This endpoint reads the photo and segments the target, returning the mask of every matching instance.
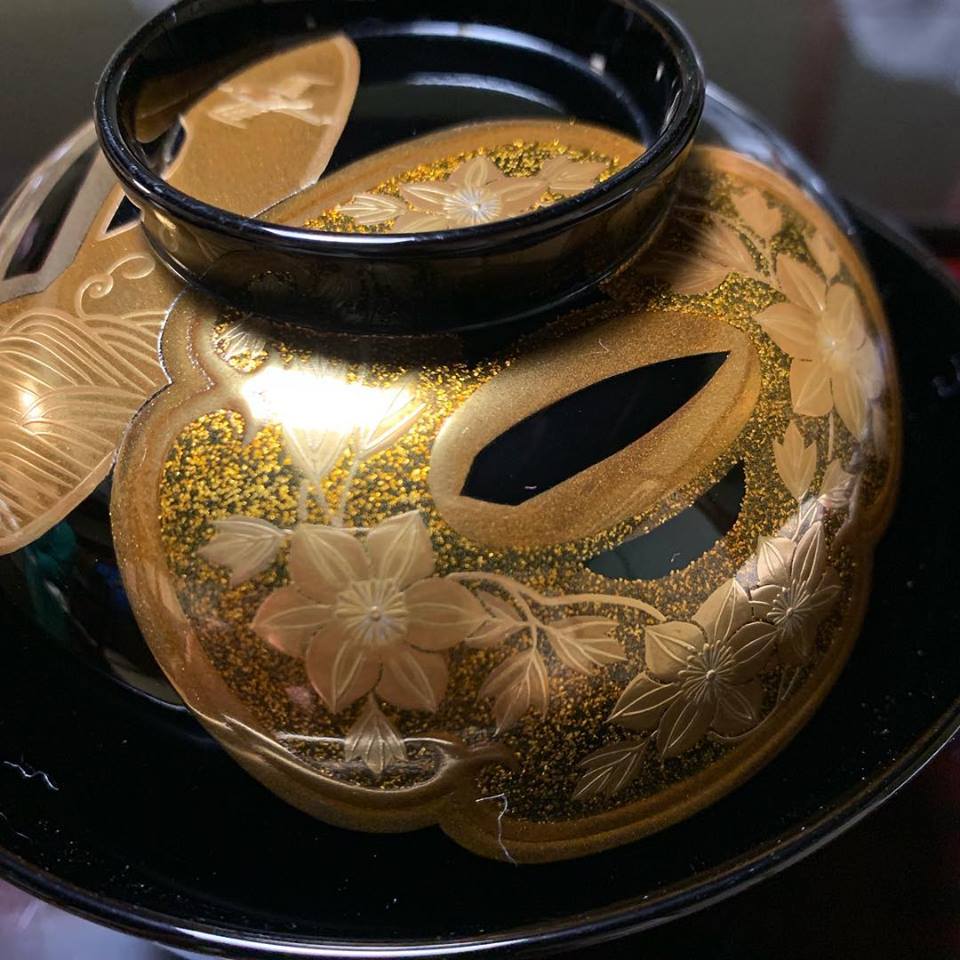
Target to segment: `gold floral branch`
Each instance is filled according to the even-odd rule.
[[[528,597],[538,605],[547,607],[589,604],[611,605],[639,610],[659,622],[666,622],[666,617],[658,610],[650,604],[638,599],[605,594],[577,594],[554,596],[547,596],[506,576],[481,572],[465,572],[447,574],[448,579],[459,581],[476,581],[489,583],[498,586],[510,595],[527,617],[541,623],[532,613],[524,597]]]

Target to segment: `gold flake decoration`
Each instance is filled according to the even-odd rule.
[[[391,147],[337,171],[267,213],[267,219],[298,222],[322,231],[374,233],[414,233],[475,227],[514,217],[577,195],[603,181],[643,152],[641,144],[604,128],[574,121],[489,121],[450,128]]]
[[[329,822],[365,830],[405,830],[436,823],[460,843],[483,855],[513,861],[546,861],[582,855],[642,836],[691,815],[750,776],[800,729],[833,684],[860,629],[872,549],[891,508],[900,454],[899,399],[888,334],[877,294],[857,253],[823,210],[778,174],[727,150],[698,147],[684,172],[683,193],[652,258],[633,263],[608,282],[596,303],[477,359],[456,339],[355,338],[279,329],[188,292],[176,302],[163,331],[163,357],[171,382],[137,415],[117,461],[112,510],[120,566],[139,624],[164,670],[197,716],[246,769],[287,801]],[[580,188],[601,169],[562,164],[562,134],[472,139],[464,128],[447,140],[351,165],[288,206],[284,215],[363,232],[390,229],[406,217],[463,218],[468,188],[484,214],[515,201],[510,180],[551,178],[544,195]],[[635,441],[519,503],[494,503],[466,494],[472,467],[498,438],[552,405],[616,376],[705,354],[721,357],[718,368],[698,391]],[[746,487],[736,521],[704,554],[652,580],[609,578],[591,569],[594,558],[643,537],[689,508],[737,465]],[[507,155],[530,166],[523,176],[510,171]],[[517,142],[505,152],[475,144]]]

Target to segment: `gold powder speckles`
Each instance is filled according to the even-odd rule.
[[[692,257],[691,223],[706,223],[713,212],[734,228],[746,253],[743,272],[731,270],[705,291],[683,295],[640,263],[617,274],[592,305],[472,363],[460,341],[375,341],[288,333],[229,312],[195,323],[193,335],[220,366],[208,372],[213,382],[228,368],[237,396],[178,426],[159,478],[160,544],[180,602],[205,657],[260,727],[304,765],[340,782],[385,791],[422,785],[441,774],[450,751],[496,742],[512,751],[514,763],[487,765],[474,776],[478,796],[505,796],[509,822],[550,823],[575,820],[658,794],[732,757],[738,740],[708,735],[678,757],[660,761],[650,731],[627,731],[608,721],[625,686],[646,667],[645,628],[656,619],[689,621],[708,595],[728,578],[756,579],[758,539],[791,533],[799,521],[799,506],[779,474],[772,449],[793,423],[816,455],[810,488],[815,497],[832,460],[857,475],[858,504],[869,504],[888,484],[888,460],[881,440],[857,444],[836,416],[798,417],[792,407],[789,358],[765,333],[755,318],[785,296],[775,289],[776,257],[788,256],[819,271],[810,250],[811,228],[781,197],[766,196],[777,229],[765,235],[744,226],[738,211],[748,186],[731,176],[693,167],[684,197],[693,197],[697,208],[666,227],[657,250]],[[667,312],[672,324],[732,327],[758,369],[757,401],[738,422],[735,438],[646,508],[612,513],[587,536],[565,536],[558,518],[555,541],[545,546],[494,546],[465,534],[454,513],[438,510],[440,476],[447,465],[435,456],[441,432],[464,427],[454,416],[480,388],[496,392],[501,374],[539,363],[571,337],[645,312]],[[342,743],[365,709],[363,697],[335,715],[324,708],[301,661],[271,647],[249,627],[266,597],[290,582],[288,535],[299,523],[340,524],[362,541],[377,523],[415,510],[428,531],[438,577],[450,575],[506,605],[510,593],[488,575],[505,577],[531,591],[527,604],[547,629],[570,617],[612,618],[620,657],[585,676],[562,661],[547,636],[522,624],[489,650],[458,642],[447,654],[447,691],[434,714],[380,703],[384,718],[403,736],[408,761],[376,775],[356,759],[347,760]],[[595,555],[653,531],[694,504],[737,464],[744,466],[745,494],[731,528],[695,560],[653,582],[604,578],[585,565]],[[859,547],[838,537],[845,515],[839,512],[824,519],[830,554],[842,598],[820,628],[810,660],[790,674],[775,658],[760,676],[764,719],[781,702],[808,697],[807,683],[825,662],[856,607]],[[370,389],[370,396],[341,391],[351,402],[332,412],[308,392],[297,403],[317,403],[315,422],[248,424],[238,394],[266,365]],[[215,534],[214,522],[238,515],[270,522],[284,540],[254,576],[231,586],[229,570],[197,554]],[[493,698],[480,693],[501,663],[536,648],[548,673],[548,707],[527,709],[517,724],[497,734]],[[635,742],[640,755],[637,776],[616,795],[577,796],[584,758],[607,745]],[[507,176],[535,175],[545,160],[564,152],[561,144],[516,142],[485,152]],[[377,186],[376,191],[398,196],[399,184],[443,179],[478,150],[415,168]],[[334,451],[321,476],[309,481],[302,465],[328,443]],[[876,405],[877,437],[894,426],[893,396]],[[402,385],[406,391],[402,405],[385,412],[370,398]],[[332,210],[309,225],[327,229],[354,229]],[[292,454],[291,438],[298,428],[313,452]],[[360,453],[380,430],[392,439],[365,457]],[[611,607],[607,597],[648,605]],[[573,507],[588,513],[594,501],[585,496]],[[614,171],[616,160],[585,153],[578,157],[602,160]],[[503,526],[518,531],[520,509]],[[551,598],[598,597],[576,603]],[[344,436],[329,438],[335,422]]]
[[[523,139],[490,148],[482,147],[419,165],[370,188],[369,193],[400,197],[400,185],[433,182],[445,180],[464,163],[478,156],[487,156],[507,177],[531,177],[539,174],[545,162],[557,157],[566,157],[575,163],[587,162],[604,164],[606,168],[596,177],[596,182],[603,182],[620,167],[619,158],[606,156],[591,150],[575,149],[559,141],[527,143]],[[385,233],[392,231],[393,221],[372,225],[359,224],[351,217],[334,208],[306,221],[304,226],[330,232]],[[547,190],[530,208],[545,206],[564,198],[561,194]]]

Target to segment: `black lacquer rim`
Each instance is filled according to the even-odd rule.
[[[416,257],[468,255],[477,252],[490,252],[499,245],[551,236],[620,201],[627,194],[656,182],[690,143],[699,124],[705,101],[705,83],[700,58],[690,38],[675,20],[649,0],[608,0],[645,18],[667,42],[677,62],[682,80],[681,92],[664,130],[641,156],[594,188],[545,208],[507,220],[474,227],[390,236],[331,233],[277,225],[237,215],[200,201],[172,187],[140,160],[123,132],[118,109],[130,69],[143,52],[160,37],[175,29],[179,19],[196,7],[198,0],[182,0],[148,22],[120,47],[106,67],[98,85],[95,102],[95,122],[102,149],[120,181],[139,203],[201,229],[258,245],[264,249],[338,257]],[[257,4],[261,0],[232,0],[236,8]],[[223,5],[217,13],[225,12],[230,5]]]
[[[23,889],[92,920],[181,949],[206,952],[227,951],[239,958],[413,958],[485,954],[503,950],[540,954],[571,945],[584,946],[613,940],[683,917],[729,897],[781,871],[819,849],[864,818],[910,781],[960,730],[960,696],[903,755],[872,780],[822,816],[799,823],[745,857],[719,867],[692,885],[676,885],[653,899],[635,898],[575,919],[554,921],[464,940],[445,942],[371,942],[362,946],[333,941],[288,941],[277,937],[244,935],[238,931],[206,924],[189,926],[173,917],[94,896],[0,849],[0,872]],[[929,251],[878,217],[857,209],[857,218],[920,263],[936,279],[955,293],[960,311],[960,288]]]

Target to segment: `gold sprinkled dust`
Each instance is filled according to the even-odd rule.
[[[760,280],[731,276],[707,296],[680,296],[638,269],[621,272],[606,288],[607,299],[566,319],[563,332],[643,309],[672,311],[684,323],[714,317],[746,333],[759,359],[761,386],[757,405],[735,443],[694,480],[645,513],[622,520],[597,535],[541,548],[490,549],[456,533],[438,512],[429,489],[430,455],[439,430],[479,387],[558,333],[554,327],[476,363],[445,361],[410,367],[410,344],[383,345],[375,363],[350,365],[349,378],[372,387],[390,385],[407,375],[422,414],[395,444],[357,466],[348,448],[308,506],[307,520],[322,523],[350,483],[343,513],[346,527],[368,528],[403,511],[419,510],[429,529],[440,575],[463,571],[493,571],[507,575],[544,594],[599,593],[641,598],[671,619],[688,619],[720,581],[739,574],[755,552],[758,538],[790,527],[798,507],[777,475],[770,446],[793,418],[818,451],[817,489],[832,456],[849,465],[856,451],[847,432],[836,428],[829,453],[828,420],[792,416],[788,359],[763,333],[754,317],[782,297]],[[301,662],[270,649],[248,627],[265,596],[287,582],[285,549],[267,571],[238,586],[229,587],[226,569],[200,560],[196,551],[212,537],[212,521],[240,514],[264,519],[286,530],[296,525],[300,478],[285,451],[281,426],[267,425],[245,446],[243,416],[223,409],[199,417],[183,429],[166,460],[161,479],[161,532],[167,563],[177,579],[180,599],[203,649],[233,691],[286,747],[330,776],[387,790],[431,778],[439,760],[434,748],[416,738],[445,729],[477,744],[495,736],[490,702],[479,698],[479,689],[495,665],[531,641],[523,636],[487,652],[459,646],[450,653],[448,695],[435,715],[382,708],[408,741],[411,763],[376,779],[358,764],[344,764],[339,741],[358,716],[362,701],[335,717],[326,712],[311,689]],[[618,633],[628,658],[587,678],[560,664],[546,644],[541,647],[551,676],[549,713],[542,718],[532,712],[499,739],[517,752],[517,767],[490,766],[478,775],[482,795],[506,794],[511,818],[544,822],[576,818],[653,794],[714,762],[731,748],[709,740],[678,758],[661,763],[650,749],[637,779],[613,799],[572,800],[586,755],[630,735],[605,721],[624,686],[643,668],[645,613],[620,607]],[[738,463],[744,466],[747,494],[731,532],[693,563],[654,582],[607,579],[589,570],[585,561],[678,514]],[[564,152],[563,145],[518,143],[463,154],[411,170],[377,187],[378,192],[396,194],[400,183],[442,179],[466,159],[484,152],[509,176],[534,175],[545,160]],[[743,189],[732,177],[695,173],[689,185],[713,210],[735,216],[731,195]],[[808,227],[780,203],[785,222],[772,247],[815,266],[804,241]],[[847,612],[843,602],[821,628],[817,652],[801,674],[799,687],[822,657]],[[263,351],[277,351],[289,367],[307,364],[309,337],[294,347],[273,341]],[[879,489],[883,474],[880,457],[868,455],[863,465],[862,498]],[[612,615],[609,607],[582,606],[541,610],[546,619],[582,614]],[[210,319],[199,335],[211,337],[222,358],[223,338],[231,318]],[[841,549],[831,557],[848,595],[854,572],[851,558]],[[325,230],[358,229],[332,211],[307,225]],[[688,241],[683,231],[668,225],[661,243],[682,251]],[[774,701],[778,678],[771,669],[764,677],[768,709]],[[245,374],[260,364],[248,357],[234,368]],[[333,342],[315,339],[314,351],[321,354]],[[751,246],[759,273],[764,271],[759,248]],[[840,520],[829,520],[831,538]]]
[[[478,156],[486,156],[508,177],[530,177],[538,174],[546,161],[563,155],[575,162],[600,162],[608,166],[596,179],[601,182],[613,174],[620,166],[620,158],[607,156],[594,151],[571,148],[558,140],[529,143],[521,140],[489,148],[482,147],[419,165],[385,181],[368,192],[400,197],[400,186],[404,184],[433,182],[445,180],[462,164]],[[394,220],[371,226],[356,223],[353,218],[334,208],[306,221],[304,226],[328,232],[387,233],[393,229]],[[562,194],[546,191],[530,209],[549,205],[564,198]]]

